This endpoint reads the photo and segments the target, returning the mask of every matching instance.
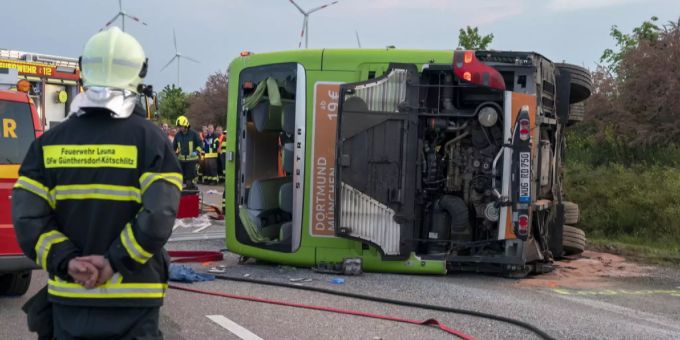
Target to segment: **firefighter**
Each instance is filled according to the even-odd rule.
[[[203,155],[202,142],[198,134],[190,128],[189,120],[184,116],[179,116],[176,121],[179,131],[176,135],[173,141],[173,149],[176,150],[181,166],[184,180],[184,188],[188,190],[199,190],[196,186],[196,177],[198,160]]]
[[[205,155],[203,173],[203,183],[215,185],[219,182],[218,172],[218,150],[219,146],[218,142],[218,138],[214,131],[214,126],[209,123],[206,136],[204,134],[204,145]]]
[[[45,133],[33,142],[19,171],[19,177],[14,188],[12,214],[18,240],[24,253],[49,273],[45,299],[32,298],[24,309],[28,311],[29,328],[36,332],[35,323],[43,329],[37,329],[40,338],[72,339],[99,338],[134,339],[162,339],[158,325],[159,313],[167,287],[169,257],[163,248],[171,233],[180,196],[182,177],[179,164],[170,145],[160,129],[147,120],[145,110],[136,103],[148,65],[142,46],[132,36],[114,27],[93,35],[85,45],[81,59],[81,73],[84,91],[74,98],[68,119]],[[46,309],[51,311],[51,318],[42,318]],[[51,328],[46,324],[53,322],[52,334],[46,334]],[[36,306],[37,300],[45,305]]]
[[[217,140],[218,164],[218,174],[219,182],[224,182],[225,178],[226,153],[226,144],[225,135],[222,126],[217,125],[216,129],[216,133],[218,141]]]

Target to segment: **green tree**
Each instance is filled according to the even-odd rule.
[[[618,73],[619,65],[625,54],[637,47],[642,40],[650,42],[654,42],[658,41],[662,28],[655,24],[658,20],[658,17],[654,16],[644,22],[639,26],[634,28],[630,34],[623,33],[616,24],[612,26],[610,32],[610,36],[616,41],[617,51],[608,48],[603,53],[600,60],[610,72]]]
[[[197,126],[202,125],[213,124],[225,126],[226,120],[228,89],[228,77],[227,73],[217,72],[208,77],[204,86],[197,92],[192,95],[189,101],[188,116],[191,122]]]
[[[472,27],[468,26],[464,29],[460,28],[459,33],[459,47],[468,50],[487,50],[489,46],[493,40],[494,36],[493,34],[489,34],[481,36],[477,27]]]
[[[160,116],[162,120],[166,120],[172,123],[175,121],[178,116],[186,114],[189,103],[189,97],[180,87],[176,87],[173,83],[173,85],[166,85],[165,87],[158,96]]]

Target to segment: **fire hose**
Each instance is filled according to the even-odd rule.
[[[216,279],[239,282],[271,286],[315,292],[369,301],[443,312],[474,316],[512,324],[533,332],[542,338],[548,340],[555,339],[542,330],[526,322],[505,317],[498,315],[463,309],[404,301],[339,291],[323,288],[302,286],[249,278],[233,277],[222,275],[214,275]],[[169,285],[170,288],[189,292],[249,301],[306,309],[338,313],[412,324],[435,326],[448,333],[463,339],[475,339],[474,337],[449,327],[434,319],[430,319],[422,321],[368,313],[359,311],[340,309],[329,307],[309,305],[252,297],[203,290],[174,285]],[[174,258],[172,262],[204,262],[219,261],[223,259],[223,254],[219,252],[203,251],[169,251],[169,255]]]

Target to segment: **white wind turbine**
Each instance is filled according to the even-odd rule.
[[[338,1],[334,1],[330,3],[317,7],[307,11],[305,11],[293,0],[289,0],[300,12],[304,17],[302,27],[299,44],[298,48],[300,48],[302,44],[303,37],[305,41],[305,48],[309,47],[308,46],[308,38],[309,34],[308,25],[309,15],[315,12],[330,6],[338,3]]]
[[[106,24],[104,28],[108,28],[114,21],[120,17],[122,21],[122,30],[125,31],[125,19],[126,17],[131,19],[146,26],[147,26],[147,23],[143,22],[140,18],[131,15],[127,13],[123,10],[122,4],[122,0],[119,0],[119,12],[108,22]]]
[[[168,67],[172,62],[176,60],[177,62],[177,86],[180,86],[180,63],[181,59],[185,59],[191,61],[195,63],[200,63],[199,61],[190,57],[181,54],[178,50],[176,36],[174,28],[173,31],[173,41],[175,50],[175,54],[172,58],[160,71],[162,71]]]

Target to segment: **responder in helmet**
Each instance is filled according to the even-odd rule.
[[[42,338],[73,339],[77,338],[162,339],[158,328],[159,312],[167,287],[168,257],[163,247],[171,233],[180,196],[182,178],[180,167],[172,149],[162,131],[146,120],[143,108],[135,105],[147,67],[147,60],[140,44],[132,36],[114,27],[93,35],[85,45],[81,60],[81,76],[85,90],[74,99],[68,119],[33,142],[19,171],[19,177],[14,188],[12,214],[18,240],[25,254],[49,273],[48,287],[24,306],[29,314],[29,328]]]
[[[184,116],[179,116],[176,121],[179,131],[176,135],[173,141],[173,147],[179,159],[184,180],[184,188],[188,190],[198,190],[195,183],[196,177],[197,165],[199,158],[203,153],[202,144],[201,140],[198,134],[190,128],[189,120]]]

